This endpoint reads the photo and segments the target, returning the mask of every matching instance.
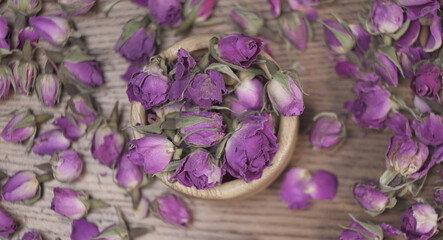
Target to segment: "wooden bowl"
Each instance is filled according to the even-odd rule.
[[[279,125],[278,138],[279,148],[272,161],[272,165],[264,169],[263,174],[261,178],[248,183],[240,179],[233,180],[212,188],[202,190],[198,190],[194,187],[186,187],[177,182],[171,184],[168,180],[173,173],[172,172],[160,173],[156,175],[161,181],[171,188],[186,195],[201,199],[222,200],[240,200],[254,195],[268,187],[283,171],[291,160],[292,154],[297,140],[299,121],[298,117],[281,117]],[[181,47],[191,53],[201,50],[207,49],[210,39],[216,34],[199,34],[179,41],[160,53],[160,56],[168,58],[169,61],[174,61],[177,57],[177,52]],[[135,126],[138,123],[144,125],[146,124],[146,115],[145,110],[139,102],[131,102],[131,125]],[[275,62],[275,60],[263,51],[259,55],[260,58],[265,58]],[[136,139],[143,137],[143,135],[133,129],[133,134]],[[259,66],[264,70],[267,75],[270,75],[264,63]]]

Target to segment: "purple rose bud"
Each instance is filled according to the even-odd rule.
[[[30,171],[19,171],[9,178],[6,182],[2,187],[2,193],[4,200],[11,202],[29,200],[38,195],[40,187],[38,179],[37,181],[37,176],[34,172]]]
[[[432,110],[428,104],[423,100],[420,98],[416,96],[414,96],[414,106],[415,110],[416,110],[420,113],[424,113],[431,112]]]
[[[408,120],[404,115],[397,111],[392,111],[388,116],[388,117],[385,122],[385,125],[389,127],[392,130],[399,136],[403,136],[412,137],[412,132]]]
[[[239,9],[232,10],[230,15],[231,19],[241,30],[243,32],[247,35],[252,36],[258,36],[258,35],[264,24],[264,20],[258,15],[256,13],[243,8],[239,8]]]
[[[119,158],[123,150],[125,142],[125,138],[123,134],[116,129],[112,129],[109,125],[105,123],[96,130],[93,137],[92,141],[91,150],[93,157],[103,164],[111,168],[116,162]]]
[[[37,77],[38,71],[38,66],[36,62],[23,60],[20,59],[13,62],[12,66],[12,70],[16,87],[21,94],[28,95],[31,93],[31,90]]]
[[[51,155],[58,151],[63,151],[69,148],[71,142],[67,139],[64,136],[61,130],[57,129],[52,129],[54,130],[49,130],[40,134],[39,135],[34,141],[33,151],[35,154],[44,155]]]
[[[54,196],[51,205],[51,209],[61,215],[74,220],[79,219],[86,215],[90,207],[84,204],[88,202],[88,197],[85,193],[65,188],[57,188],[59,187],[53,189]]]
[[[40,101],[45,105],[48,106],[54,106],[57,102],[58,104],[59,100],[61,93],[61,83],[57,76],[53,74],[42,74],[38,76],[36,83],[36,91]]]
[[[426,15],[435,13],[440,8],[440,4],[438,0],[428,0],[425,2],[421,0],[418,0],[411,4],[410,3],[403,5],[406,6],[406,14],[408,19],[411,20],[415,20],[426,16]],[[402,4],[400,0],[399,2],[401,4]]]
[[[418,20],[414,20],[413,22],[412,20],[409,26],[409,27],[405,33],[397,40],[395,44],[400,47],[409,47],[413,45],[416,41],[418,38],[420,31],[421,28],[420,23]]]
[[[270,166],[273,158],[278,149],[277,139],[269,125],[269,118],[262,116],[256,116],[255,119],[247,120],[242,121],[237,130],[230,137],[226,144],[225,151],[224,162],[223,167],[233,176],[242,179],[246,182],[250,182],[261,177],[263,171],[266,167]],[[251,149],[254,149],[254,154],[251,154]]]
[[[12,84],[14,88],[15,90],[15,84],[14,79],[11,68],[9,66],[5,65],[0,65],[0,101],[1,99],[5,99],[8,97],[11,84]]]
[[[280,15],[281,11],[280,0],[268,0],[268,2],[271,6],[271,12],[272,16],[277,17]]]
[[[407,238],[406,234],[401,231],[402,230],[397,229],[390,225],[385,223],[383,223],[379,225],[382,229],[383,233],[389,236],[396,237],[402,237],[403,239],[407,239]]]
[[[149,66],[144,68],[143,72],[139,72],[134,74],[129,84],[126,92],[128,96],[129,101],[137,101],[141,103],[145,109],[149,110],[153,107],[161,105],[167,101],[167,95],[170,85],[170,81],[161,68],[155,62],[151,62]]]
[[[198,11],[196,22],[203,22],[205,21],[211,16],[215,6],[217,0],[193,0],[191,3],[191,7],[193,7],[199,3],[201,1],[203,1]]]
[[[377,230],[382,231],[379,226],[369,222],[362,222],[357,220],[353,218],[348,228],[342,231],[340,236],[340,240],[365,240],[367,239],[382,240],[382,236],[379,236],[370,230]]]
[[[9,8],[26,16],[35,15],[42,10],[42,1],[40,0],[8,0],[8,4]]]
[[[246,109],[251,110],[259,110],[263,105],[263,85],[261,77],[245,72],[241,72],[239,77],[241,82],[236,88],[234,93],[238,100]]]
[[[337,74],[337,75],[345,77],[354,78],[358,79],[359,77],[359,67],[353,63],[349,61],[344,57],[341,56],[336,59],[336,61],[335,70]]]
[[[4,238],[8,238],[16,231],[17,227],[17,223],[8,215],[1,209],[0,210],[0,236]]]
[[[421,178],[426,175],[428,170],[435,163],[428,161],[426,163],[429,153],[428,147],[420,142],[415,141],[411,138],[406,136],[394,136],[390,138],[390,142],[388,148],[386,152],[386,163],[388,167],[399,173],[403,176],[414,179]]]
[[[439,102],[441,101],[440,96],[442,89],[442,72],[440,68],[436,64],[432,63],[427,63],[420,66],[415,72],[415,76],[411,82],[411,88],[416,96]]]
[[[311,198],[319,200],[331,200],[335,197],[337,190],[338,181],[336,176],[328,171],[322,170],[317,170],[314,174],[310,180],[306,189],[305,192],[310,195]]]
[[[10,50],[10,38],[9,40],[10,34],[7,19],[3,17],[0,17],[0,48],[8,50]]]
[[[441,205],[443,205],[443,188],[440,187],[436,189],[434,193],[434,197],[437,202]]]
[[[182,226],[187,227],[190,221],[190,214],[188,209],[182,201],[177,196],[173,194],[169,194],[161,197],[158,197],[153,204],[156,214],[164,221],[173,225]]]
[[[72,31],[68,19],[62,14],[58,14],[56,15],[51,15],[31,17],[29,21],[30,26],[34,27],[35,32],[43,39],[49,42],[54,45],[58,45],[62,46],[65,45],[69,38]]]
[[[182,79],[184,77],[186,77],[191,74],[193,70],[196,65],[196,61],[194,59],[185,49],[181,48],[180,48],[177,53],[177,61],[175,65],[176,72],[174,76],[175,81]]]
[[[142,68],[141,64],[135,63],[130,63],[126,71],[123,75],[119,76],[126,82],[129,83],[134,74],[138,72],[142,72],[143,66]]]
[[[370,37],[368,33],[363,28],[360,24],[351,24],[350,23],[349,28],[351,31],[356,40],[356,47],[359,51],[363,52],[368,50],[370,46]]]
[[[437,229],[437,224],[438,216],[434,208],[428,204],[422,203],[416,203],[411,206],[405,211],[403,213],[401,217],[401,230],[407,235],[408,239],[416,239],[425,240],[429,239],[436,233]]]
[[[67,104],[67,114],[71,115],[77,122],[77,126],[80,126],[81,122],[89,126],[98,118],[98,114],[94,106],[90,95],[84,94],[80,94],[76,95],[69,100]],[[74,137],[80,133],[82,128],[78,127],[81,128],[77,130],[77,134],[68,134]],[[66,123],[62,123],[67,127]]]
[[[67,13],[74,15],[81,15],[86,13],[90,11],[90,10],[94,5],[96,1],[97,0],[58,0],[58,2],[61,6],[63,10]]]
[[[61,67],[61,71],[64,76],[69,80],[79,84],[83,87],[95,87],[99,86],[103,84],[103,75],[100,66],[99,62],[95,60],[95,57],[82,53],[78,50],[73,50],[66,56]]]
[[[71,141],[76,141],[86,132],[87,126],[85,123],[77,122],[74,118],[73,120],[72,118],[73,122],[66,117],[62,116],[54,121],[53,125],[58,127],[63,133],[64,136]]]
[[[226,125],[223,124],[223,118],[220,114],[213,112],[208,112],[202,111],[200,112],[185,112],[181,114],[178,120],[178,125],[180,125],[179,133],[186,143],[193,146],[202,147],[207,147],[212,146],[219,142],[225,135],[225,131]]]
[[[193,103],[197,105],[202,108],[209,107],[217,103],[222,103],[222,96],[228,93],[224,81],[222,74],[214,70],[208,70],[208,74],[198,73],[191,82],[187,91],[187,97],[191,99]]]
[[[338,23],[325,18],[322,23],[323,23],[325,38],[326,43],[331,51],[338,54],[344,54],[351,50],[355,46],[355,41],[350,33],[346,31],[345,27]]]
[[[398,85],[398,75],[397,68],[393,62],[385,55],[381,53],[378,52],[375,54],[377,59],[375,65],[375,69],[376,73],[378,73],[386,83],[392,87],[397,87]]]
[[[150,204],[147,198],[143,196],[141,196],[140,201],[138,205],[133,211],[135,218],[139,220],[146,218],[149,212],[149,208]]]
[[[298,86],[295,84],[293,79],[288,75],[278,74],[274,74],[272,79],[267,86],[267,90],[268,96],[271,102],[273,107],[281,114],[285,116],[298,116],[302,114],[305,108],[303,100],[303,94]],[[283,81],[287,81],[291,92],[288,92]]]
[[[82,172],[83,168],[83,162],[79,153],[73,150],[66,150],[54,156],[51,160],[52,169],[54,178],[61,182],[71,182],[79,178]]]
[[[356,94],[356,98],[354,102],[347,102],[344,107],[351,112],[354,121],[361,126],[376,129],[381,130],[384,122],[388,114],[392,107],[392,104],[389,98],[390,92],[388,91],[380,85],[372,82],[357,82],[354,88],[354,93]]]
[[[262,48],[263,43],[260,39],[256,38],[249,37],[245,35],[239,34],[231,34],[219,40],[218,45],[218,50],[220,54],[220,58],[225,61],[242,67],[247,68],[255,61]]]
[[[115,51],[120,53],[119,54],[127,60],[131,62],[148,62],[151,57],[155,54],[157,47],[156,42],[157,32],[155,24],[150,22],[147,18],[143,18],[143,19],[139,21],[135,20],[131,20],[124,26],[122,34],[117,42],[115,46]]]
[[[22,240],[40,240],[42,239],[39,233],[35,231],[31,232],[28,232],[23,235]]]
[[[392,34],[396,32],[403,25],[404,13],[403,9],[399,6],[392,0],[374,0],[372,4],[371,14],[370,16],[371,22],[375,32],[383,34]]]
[[[168,1],[160,0],[148,0],[148,7],[153,18],[162,26],[178,26],[182,21],[182,0],[172,0]]]
[[[381,213],[386,209],[389,202],[389,199],[386,193],[381,191],[379,187],[377,182],[373,180],[365,180],[367,181],[358,182],[354,184],[353,190],[353,194],[354,198],[358,203],[361,208],[371,215],[375,216]]]
[[[72,227],[71,234],[70,236],[71,240],[84,240],[91,239],[94,237],[99,235],[99,232],[96,225],[94,223],[88,222],[85,218],[81,218],[72,222]]]
[[[443,117],[430,112],[429,114],[425,114],[421,122],[416,119],[412,120],[411,127],[414,129],[416,137],[423,143],[427,145],[435,146],[443,144]]]
[[[425,22],[431,22],[429,28],[429,35],[425,44],[421,43],[423,47],[426,52],[433,52],[440,48],[442,44],[442,36],[441,21],[441,17],[436,14],[437,13],[433,13],[431,14],[426,16]],[[440,8],[440,4],[436,1],[437,5],[437,8]],[[424,26],[422,27],[426,28],[429,26]]]
[[[36,130],[35,123],[29,124],[25,126],[20,127],[16,128],[17,125],[21,125],[34,119],[35,119],[34,115],[31,113],[29,109],[23,109],[16,112],[14,116],[7,124],[1,133],[2,137],[5,141],[17,143],[22,142],[30,137],[35,134]]]
[[[306,19],[301,15],[294,12],[289,12],[291,13],[286,13],[282,15],[279,19],[280,26],[282,31],[284,35],[294,46],[303,51],[306,49],[306,45],[309,37],[310,39],[308,28],[310,27],[308,24]]]
[[[293,210],[302,209],[308,207],[312,204],[310,195],[305,192],[306,188],[307,188],[308,184],[312,177],[309,171],[305,169],[301,168],[291,168],[285,175],[281,188],[280,195],[283,201],[287,202],[289,209]]]
[[[27,40],[30,41],[31,45],[31,47],[33,43],[37,43],[39,38],[39,35],[35,32],[33,27],[28,26],[20,30],[19,34],[18,32],[16,47],[15,48],[19,49],[23,49],[23,47],[25,43]]]
[[[148,4],[149,0],[132,0],[132,2],[141,6],[148,6]]]
[[[129,190],[135,189],[136,187],[142,183],[143,177],[143,172],[138,165],[135,165],[130,159],[130,154],[124,154],[121,158],[116,167],[115,174],[115,179],[119,185],[120,185]]]
[[[344,140],[346,133],[345,127],[343,123],[339,120],[337,115],[334,113],[329,113],[325,112],[321,113],[314,117],[314,126],[312,130],[311,129],[310,140],[311,144],[316,148],[330,148],[338,144]]]
[[[402,48],[398,49],[397,54],[399,60],[401,64],[405,76],[411,79],[415,76],[413,72],[411,70],[413,65],[414,65],[421,60],[428,59],[429,59],[430,56],[420,47],[411,47],[407,48]]]
[[[205,150],[201,149],[197,149],[190,154],[184,158],[173,174],[169,180],[177,179],[179,183],[185,186],[189,187],[193,186],[197,189],[205,189],[213,187],[221,184],[225,171],[221,168],[214,164],[214,157],[210,153]]]
[[[129,158],[134,164],[139,165],[144,167],[144,172],[147,173],[153,174],[157,173],[161,171],[165,168],[172,158],[175,150],[175,146],[172,142],[168,140],[166,136],[156,134],[152,134],[139,139],[133,140],[128,143],[130,147]]]
[[[435,163],[439,163],[443,162],[443,145],[441,145],[436,147],[435,146],[433,154],[431,158],[431,161],[434,161]]]

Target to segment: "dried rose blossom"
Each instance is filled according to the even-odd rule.
[[[36,134],[35,133],[37,128],[36,127],[35,120],[33,124],[32,121],[35,117],[29,109],[22,109],[17,111],[2,131],[1,135],[4,140],[8,142],[12,142],[17,143],[22,142]],[[24,126],[16,127],[25,123],[29,123]]]
[[[174,76],[174,78],[176,81],[188,76],[193,70],[196,65],[196,61],[194,59],[185,49],[181,48],[180,48],[177,53],[177,61],[175,65],[176,72]]]
[[[61,130],[57,129],[52,129],[54,130],[49,130],[40,134],[39,135],[34,141],[33,152],[40,155],[51,155],[58,151],[62,151],[68,149],[71,143],[70,140],[66,139]]]
[[[61,6],[63,10],[67,13],[74,15],[81,15],[86,13],[90,11],[90,10],[94,5],[96,1],[97,0],[58,0],[58,2]]]
[[[358,182],[354,184],[353,189],[353,194],[354,198],[362,209],[366,212],[374,216],[375,216],[383,212],[387,207],[389,203],[390,199],[386,193],[381,191],[378,184],[375,180],[365,180],[367,181]]]
[[[427,145],[435,146],[443,144],[443,117],[430,112],[431,113],[424,114],[422,121],[416,120],[418,119],[413,119],[411,126],[414,129],[416,137],[423,143]]]
[[[70,26],[69,22],[65,15],[61,14],[52,15],[37,16],[29,18],[29,23],[34,29],[37,34],[43,39],[55,45],[59,45],[61,46],[65,45],[69,38],[71,34],[72,30]]]
[[[186,143],[193,146],[203,147],[207,147],[212,146],[219,142],[225,135],[225,130],[226,126],[223,122],[223,118],[220,114],[213,112],[200,111],[198,112],[187,112],[181,113],[178,121],[178,125],[187,124],[179,129],[179,133]],[[194,121],[193,119],[199,119]]]
[[[335,113],[329,113],[323,112],[325,113],[321,113],[314,117],[314,126],[312,130],[311,129],[310,140],[311,144],[316,148],[330,148],[338,144],[344,140],[345,136],[345,132],[346,132],[344,124],[340,121]]]
[[[271,13],[273,17],[278,17],[280,15],[281,11],[280,0],[268,0],[268,2],[271,6]]]
[[[408,119],[402,114],[400,112],[396,111],[391,111],[393,112],[389,113],[388,117],[385,122],[385,125],[389,127],[392,130],[399,136],[405,136],[412,137],[412,133]]]
[[[160,0],[148,0],[148,7],[152,16],[157,22],[160,26],[178,26],[182,21],[182,0],[172,0],[168,1]]]
[[[398,72],[397,68],[393,62],[385,55],[382,53],[378,52],[375,54],[377,59],[375,65],[375,71],[381,76],[384,81],[392,87],[397,87],[398,85]]]
[[[187,98],[191,98],[192,102],[202,108],[209,107],[217,103],[221,103],[223,95],[227,94],[228,92],[225,86],[223,76],[218,72],[214,70],[208,70],[208,74],[201,73],[197,74],[191,82],[187,91]]]
[[[72,119],[73,122],[66,117],[62,116],[54,121],[53,125],[57,127],[62,131],[64,136],[71,141],[76,141],[85,133],[88,126],[84,123],[80,122],[78,122],[74,119]]]
[[[24,45],[27,40],[30,41],[32,47],[32,44],[37,42],[39,38],[38,34],[35,31],[33,27],[28,26],[22,29],[21,29],[17,36],[17,40],[15,48],[20,49],[22,49]]]
[[[415,72],[415,76],[411,82],[411,88],[415,95],[424,98],[438,102],[441,101],[440,97],[442,90],[442,76],[443,74],[439,66],[433,63],[427,63],[420,66]]]
[[[288,75],[278,74],[274,74],[272,79],[267,86],[267,90],[268,96],[273,106],[278,112],[284,116],[298,116],[302,114],[305,108],[303,100],[303,94],[299,87],[295,84],[293,79]],[[285,87],[284,81],[287,81],[291,92],[289,92]]]
[[[86,215],[90,207],[88,203],[88,196],[84,193],[65,188],[54,188],[54,196],[51,205],[51,209],[61,215],[74,220],[79,219]]]
[[[19,171],[9,178],[6,182],[2,187],[2,193],[4,200],[11,202],[29,200],[35,197],[39,197],[39,191],[40,187],[39,182],[35,173],[31,171]]]
[[[7,50],[11,49],[10,48],[10,38],[9,40],[10,34],[7,19],[3,17],[0,17],[0,48]]]
[[[71,234],[70,236],[71,240],[80,240],[91,239],[94,237],[99,235],[99,232],[96,225],[94,223],[88,222],[85,218],[82,218],[75,220],[72,222],[71,229]]]
[[[416,203],[411,206],[405,211],[403,213],[401,217],[401,230],[407,235],[408,239],[416,239],[425,240],[429,239],[436,233],[437,229],[437,224],[438,216],[434,208],[428,204],[422,203]]]
[[[280,27],[282,32],[287,39],[295,46],[299,49],[303,51],[306,49],[308,38],[310,38],[309,33],[309,25],[306,19],[300,14],[296,12],[290,12],[282,15],[279,19]]]
[[[139,166],[134,164],[130,159],[130,154],[124,154],[121,158],[119,162],[117,163],[115,171],[115,179],[119,185],[120,185],[130,191],[134,189],[139,186],[142,182],[143,178],[143,171]]]
[[[218,45],[218,50],[220,54],[220,58],[225,61],[242,67],[247,68],[255,61],[262,48],[263,43],[260,39],[256,38],[249,37],[245,35],[239,34],[231,34],[219,40]]]
[[[157,198],[153,203],[154,207],[154,211],[158,217],[159,217],[164,221],[173,225],[187,227],[190,221],[190,214],[188,209],[182,201],[176,195],[172,194],[168,194]]]
[[[5,65],[0,65],[0,101],[1,99],[5,99],[8,97],[10,88],[12,84],[15,90],[15,83],[11,68],[9,66]]]
[[[42,240],[42,238],[38,232],[36,231],[31,231],[33,232],[28,232],[24,234],[21,240]]]
[[[91,150],[93,157],[103,164],[111,168],[116,162],[119,158],[123,150],[125,142],[125,138],[122,132],[120,132],[116,127],[112,127],[109,123],[104,123],[96,130],[93,137],[91,146]]]
[[[0,210],[0,236],[4,238],[8,238],[16,231],[17,227],[17,223],[7,214],[1,209]]]
[[[42,1],[40,0],[8,0],[8,4],[9,8],[26,16],[34,15],[41,11],[42,7]]]
[[[79,84],[83,87],[95,87],[103,85],[103,74],[99,63],[94,56],[89,55],[84,53],[79,49],[74,49],[67,54],[61,66],[60,70],[64,77],[70,81]]]
[[[317,20],[318,16],[318,15],[317,11],[315,7],[320,4],[318,0],[288,0],[290,6],[292,10],[298,10],[304,13],[309,20],[309,21],[313,22]]]
[[[84,164],[79,153],[73,150],[68,150],[61,152],[54,156],[51,160],[53,175],[55,179],[61,182],[71,182],[79,178],[83,170],[83,166]]]
[[[37,79],[35,88],[40,101],[45,105],[48,106],[54,106],[57,102],[58,104],[59,100],[61,93],[61,83],[57,76],[53,74],[40,74]]]
[[[344,54],[351,50],[355,46],[355,41],[351,34],[340,24],[336,22],[332,21],[328,19],[323,19],[323,27],[325,36],[325,40],[328,47],[332,52],[339,54]]]
[[[403,9],[399,6],[392,0],[374,0],[372,4],[371,14],[370,17],[372,25],[376,33],[387,34],[391,34],[396,32],[403,24],[404,16],[403,18],[404,13]]]
[[[78,129],[76,134],[69,134],[72,136],[78,136],[81,132],[82,127],[79,127],[81,123],[85,123],[88,127],[94,123],[98,116],[97,111],[93,103],[91,96],[87,94],[78,94],[73,97],[68,101],[67,106],[67,114],[71,115],[77,122]],[[65,125],[62,129],[69,126],[62,123]],[[68,130],[64,131],[64,133]]]
[[[258,35],[264,24],[264,20],[258,15],[256,13],[243,8],[239,8],[239,9],[232,10],[230,16],[231,20],[241,29],[241,31],[250,36],[258,36]]]

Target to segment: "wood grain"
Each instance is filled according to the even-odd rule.
[[[349,221],[348,213],[358,216],[364,215],[353,202],[350,189],[355,181],[365,177],[378,178],[385,168],[384,155],[388,143],[386,133],[365,130],[359,127],[350,119],[346,122],[348,129],[348,139],[343,147],[333,154],[321,151],[314,151],[310,146],[306,129],[310,126],[313,116],[322,111],[344,112],[343,103],[353,99],[352,88],[354,84],[353,80],[340,78],[335,74],[334,65],[328,59],[321,24],[313,24],[315,35],[314,41],[309,43],[307,51],[301,52],[294,50],[288,52],[284,44],[273,43],[270,49],[283,68],[287,68],[297,60],[303,67],[300,76],[305,89],[310,95],[305,98],[307,108],[305,114],[301,117],[300,136],[292,158],[291,167],[298,166],[311,170],[324,169],[337,174],[339,181],[338,193],[334,200],[316,202],[309,209],[298,211],[290,211],[280,198],[279,193],[282,177],[278,178],[269,188],[249,200],[237,202],[216,202],[192,199],[186,200],[193,213],[193,223],[188,229],[170,226],[151,216],[143,220],[136,220],[131,212],[131,204],[130,197],[113,183],[111,170],[91,158],[90,147],[91,136],[87,136],[81,142],[73,144],[73,148],[81,152],[87,168],[80,180],[70,185],[52,181],[44,184],[44,197],[32,206],[28,206],[1,201],[0,206],[14,217],[24,228],[20,230],[20,238],[26,230],[35,229],[41,232],[45,239],[69,239],[71,221],[54,213],[50,208],[53,188],[58,186],[69,187],[90,193],[94,198],[101,199],[121,208],[131,226],[156,225],[156,231],[141,239],[165,240],[170,239],[245,239],[249,240],[318,239],[337,239],[341,231],[339,225],[347,225]],[[108,117],[115,101],[119,100],[122,111],[121,125],[125,126],[129,124],[130,105],[125,94],[125,83],[118,77],[126,71],[127,63],[112,50],[125,22],[135,16],[145,13],[146,9],[135,5],[127,1],[121,1],[106,19],[103,14],[90,14],[83,16],[74,17],[78,29],[85,37],[90,47],[97,52],[105,72],[106,84],[93,94],[103,113]],[[5,142],[0,139],[0,169],[10,174],[23,169],[37,170],[34,165],[49,162],[49,157],[23,153],[24,146]],[[68,98],[64,97],[62,103],[55,108],[47,108],[38,103],[37,95],[26,97],[18,94],[0,102],[0,130],[5,126],[9,118],[3,114],[21,106],[29,106],[35,113],[50,112],[59,117],[63,112]],[[214,16],[217,19],[227,19],[236,2],[261,14],[267,21],[267,26],[276,32],[277,21],[272,18],[269,12],[269,6],[266,0],[219,0]],[[336,14],[350,23],[358,23],[357,15],[363,6],[368,6],[367,0],[337,0],[332,4],[319,7],[320,18],[326,17],[331,18]],[[97,223],[100,229],[117,222],[117,217],[112,209],[91,212],[86,219]],[[432,203],[433,187],[441,184],[438,173],[439,169],[433,168],[421,196]],[[373,220],[390,223],[398,227],[403,204],[397,209],[391,210]],[[144,195],[151,200],[160,194],[170,191],[162,182],[156,181],[143,191]],[[193,29],[192,34],[218,32],[232,32],[236,30],[230,22],[216,26]],[[163,31],[162,48],[170,45],[178,40],[173,31]],[[57,5],[45,2],[43,10],[47,13],[54,13],[60,11]],[[410,99],[410,91],[405,87],[398,90]],[[40,131],[52,128],[50,124],[41,125]],[[99,1],[101,6],[110,1]]]

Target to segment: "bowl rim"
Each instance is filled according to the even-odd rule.
[[[164,184],[178,192],[195,198],[215,200],[240,200],[254,195],[268,187],[283,171],[292,159],[292,154],[298,137],[299,117],[295,116],[288,117],[286,116],[280,116],[279,130],[277,136],[277,141],[279,145],[279,149],[272,160],[272,165],[265,168],[261,178],[252,181],[248,183],[241,179],[233,180],[211,188],[199,190],[194,187],[187,187],[177,182],[172,183],[168,181],[173,173],[171,172],[162,172],[155,174]],[[200,50],[208,47],[210,39],[218,34],[197,34],[179,41],[167,48],[158,55],[165,57],[170,61],[175,60],[179,49],[183,48],[189,52]],[[139,102],[131,101],[130,120],[132,126],[139,124],[146,125],[146,111]],[[265,52],[261,51],[259,56],[273,61],[280,68],[275,60]],[[132,128],[132,132],[135,139],[145,136]],[[266,74],[270,75],[264,63],[258,65],[264,70]]]

